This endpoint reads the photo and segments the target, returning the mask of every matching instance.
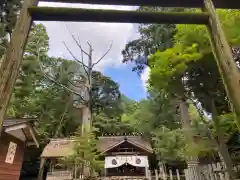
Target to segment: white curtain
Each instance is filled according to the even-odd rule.
[[[148,158],[147,156],[138,156],[132,155],[134,156],[111,156],[105,157],[105,166],[103,167],[108,168],[114,168],[122,166],[122,165],[127,163],[133,166],[138,167],[149,167]]]

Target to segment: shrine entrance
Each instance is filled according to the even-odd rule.
[[[122,177],[126,178],[141,177],[146,177],[149,169],[149,161],[148,159],[150,155],[152,155],[153,151],[150,144],[147,140],[140,136],[106,136],[99,138],[100,149],[104,155],[104,172],[102,175],[106,177]]]
[[[105,157],[105,168],[106,176],[146,176],[149,166],[148,158],[147,156],[143,156],[133,155],[124,156],[120,155],[122,156],[113,156]]]
[[[123,164],[123,165],[116,168],[108,168],[106,171],[107,176],[135,176],[133,177],[141,176],[145,176],[145,168],[143,167],[136,167],[131,165],[127,163],[125,164]]]

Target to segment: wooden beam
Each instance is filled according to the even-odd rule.
[[[34,142],[35,142],[36,147],[39,148],[39,146],[40,146],[38,141],[36,137],[33,129],[31,125],[28,125],[29,130]]]
[[[4,119],[8,104],[10,100],[13,90],[15,82],[16,81],[21,64],[24,50],[27,40],[30,28],[31,28],[32,19],[29,13],[28,12],[28,8],[32,6],[36,6],[38,4],[38,0],[24,0],[24,2],[22,6],[21,12],[12,35],[11,40],[8,46],[7,50],[0,68],[0,135],[2,128]]]
[[[182,7],[195,8],[199,8],[203,7],[203,0],[44,0],[42,1],[49,2],[53,2],[72,3],[78,3],[93,4],[112,5],[123,5],[142,6],[151,6],[170,7]],[[238,0],[213,0],[214,4],[217,8],[234,9],[239,9],[240,7],[240,1]]]
[[[42,157],[41,156],[40,165],[38,176],[38,180],[43,180],[44,167],[46,160],[46,158]]]
[[[91,9],[69,8],[40,7],[32,7],[28,9],[32,16],[33,20],[40,21],[65,21],[88,22],[108,22],[131,23],[143,23],[180,24],[206,24],[208,20],[208,13],[199,13],[185,12],[181,13],[171,12],[151,12],[131,11],[113,10]]]
[[[225,89],[229,98],[232,109],[236,116],[236,119],[239,130],[240,128],[240,78],[239,69],[236,64],[233,58],[233,56],[230,45],[229,45],[226,37],[217,15],[216,12],[214,5],[211,0],[204,0],[205,6],[204,10],[209,13],[210,17],[209,16],[209,21],[207,26],[209,31],[212,49],[221,75],[224,83]]]

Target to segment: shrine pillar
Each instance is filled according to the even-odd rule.
[[[145,166],[145,176],[148,180],[149,175],[148,177],[148,168],[149,167]]]

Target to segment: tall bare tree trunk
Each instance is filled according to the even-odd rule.
[[[181,98],[179,104],[180,111],[180,115],[182,123],[182,129],[183,127],[186,131],[185,132],[185,137],[187,142],[194,142],[194,138],[192,132],[191,133],[190,119],[188,111],[188,106],[186,100],[183,98]],[[189,169],[191,169],[190,173],[191,171],[193,174],[189,177],[191,177],[195,178],[191,180],[202,180],[202,176],[199,170],[199,165],[198,157],[196,156],[188,156],[187,163]]]
[[[228,148],[224,141],[224,137],[223,132],[219,123],[219,121],[217,112],[214,101],[212,99],[212,118],[216,131],[217,136],[217,140],[218,148],[221,154],[226,167],[228,173],[231,180],[235,180],[236,178],[236,176],[233,170],[233,166],[231,158],[229,153]]]
[[[21,64],[24,50],[27,40],[30,28],[31,28],[32,19],[29,13],[28,12],[28,8],[30,7],[38,4],[38,0],[24,0],[24,1],[19,18],[16,25],[15,30],[13,31],[11,40],[7,49],[6,54],[1,64],[0,71],[0,135],[2,129],[4,118],[13,90],[15,82],[16,81]]]
[[[232,109],[236,116],[236,122],[238,126],[239,130],[240,128],[240,95],[239,97],[240,91],[240,74],[237,66],[233,58],[232,50],[231,49],[229,45],[226,37],[222,28],[213,3],[212,0],[204,0],[204,11],[208,12],[210,16],[209,20],[209,24],[207,26],[209,31],[212,49],[221,75],[225,86],[225,89],[229,98],[231,102],[230,102]]]
[[[93,65],[92,58],[92,54],[93,50],[91,45],[89,44],[88,62],[87,76],[88,76],[86,84],[86,86],[85,91],[86,89],[85,95],[86,107],[85,105],[82,109],[82,134],[86,133],[84,132],[89,132],[91,130],[92,122],[92,111],[91,113],[92,105],[92,63]]]

